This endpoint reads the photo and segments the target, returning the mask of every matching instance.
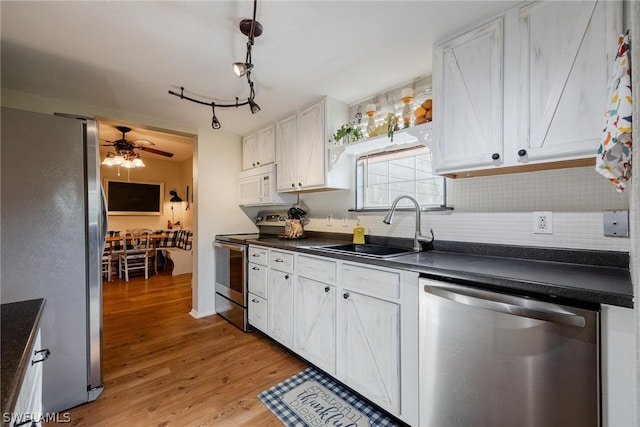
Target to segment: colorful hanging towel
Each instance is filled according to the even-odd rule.
[[[606,113],[606,121],[603,138],[596,159],[596,170],[614,184],[618,192],[622,192],[626,184],[631,178],[632,138],[632,102],[631,73],[629,61],[629,37],[628,33],[619,37],[618,44],[618,50],[608,91],[610,104]]]

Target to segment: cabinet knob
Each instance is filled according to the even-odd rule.
[[[350,295],[348,294],[350,293],[346,292],[343,294],[343,298],[346,299],[348,299]]]
[[[494,160],[499,160],[500,158],[500,154],[498,153],[493,153],[491,157]]]
[[[257,303],[261,302],[260,301],[254,298],[252,298],[252,302],[257,304]]]
[[[301,187],[302,187],[302,185],[299,181],[298,186]]]
[[[520,149],[517,153],[519,157],[523,157],[527,155],[527,151],[524,149]]]
[[[291,186],[293,188],[295,188],[295,183],[292,183]]]
[[[260,162],[256,162],[257,165],[260,165]]]
[[[256,271],[257,271],[261,270],[259,268],[254,266],[254,267],[251,268]]]
[[[256,253],[252,254],[252,257],[259,257],[260,255]]]
[[[283,277],[287,280],[289,279],[289,275],[288,274]]]
[[[253,165],[251,166],[254,166],[255,168],[256,164],[255,162],[251,164]]]
[[[330,287],[329,286],[325,286],[324,290],[326,294],[327,293],[330,291]]]
[[[280,263],[284,262],[282,259],[278,258],[273,261],[276,262]]]

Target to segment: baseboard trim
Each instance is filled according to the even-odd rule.
[[[193,317],[197,319],[217,314],[215,310],[212,310],[204,312],[198,312],[197,310],[193,309],[188,313]]]

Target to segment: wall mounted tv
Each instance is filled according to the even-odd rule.
[[[164,183],[138,182],[111,180],[105,180],[105,189],[107,201],[108,215],[161,215],[163,206]]]

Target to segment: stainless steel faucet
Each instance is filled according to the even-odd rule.
[[[420,217],[421,211],[419,203],[414,197],[407,195],[401,195],[394,200],[390,209],[385,215],[383,219],[383,222],[390,225],[392,222],[395,211],[398,203],[401,199],[405,198],[413,202],[415,206],[415,214],[416,218],[413,251],[422,251],[422,246],[419,241],[422,241],[428,243],[434,240],[433,232],[431,229],[431,238],[422,236],[421,231],[421,222]]]

